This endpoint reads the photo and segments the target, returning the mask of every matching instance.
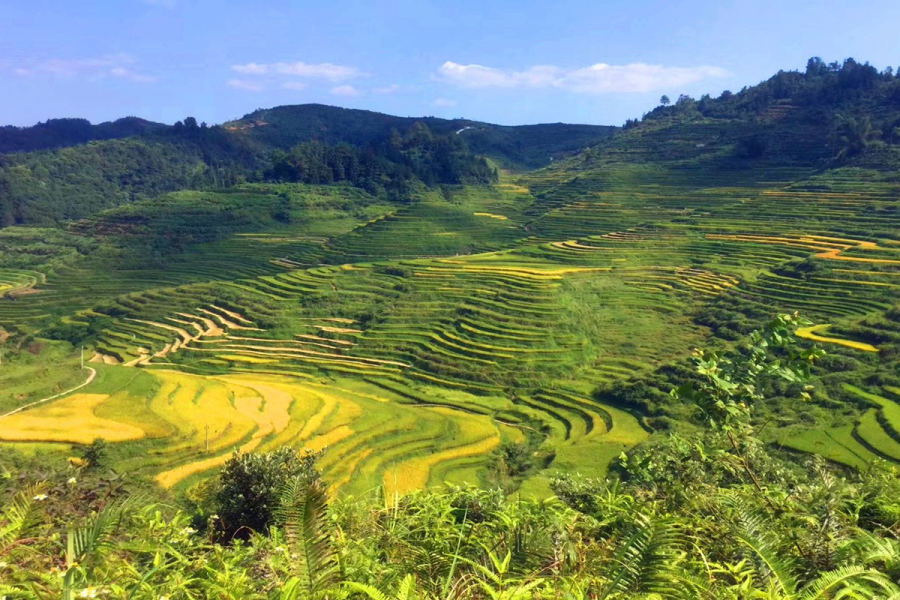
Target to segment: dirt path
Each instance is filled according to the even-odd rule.
[[[215,310],[219,311],[227,316],[242,322],[246,324],[251,325],[253,322],[247,319],[239,313],[232,311],[226,309],[212,304],[208,305]]]
[[[34,406],[62,397],[90,384],[97,375],[97,371],[91,367],[86,367],[84,369],[90,371],[87,380],[75,387],[50,397],[46,398],[30,403],[0,416],[0,419],[23,411]]]

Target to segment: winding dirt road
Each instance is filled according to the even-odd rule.
[[[89,367],[84,368],[90,372],[86,380],[79,385],[68,390],[47,398],[42,399],[25,405],[18,408],[5,414],[0,415],[0,419],[23,411],[34,406],[62,397],[90,384],[97,375],[97,371],[93,368]]]

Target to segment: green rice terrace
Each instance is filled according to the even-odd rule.
[[[690,377],[694,349],[730,350],[777,314],[800,313],[807,321],[792,332],[801,345],[825,349],[800,403],[796,386],[778,384],[755,409],[763,441],[782,456],[818,455],[846,469],[864,469],[877,460],[900,466],[900,185],[895,138],[874,140],[871,122],[844,118],[826,128],[805,115],[803,90],[820,80],[796,73],[796,99],[762,100],[771,82],[703,104],[684,98],[614,132],[596,132],[595,144],[539,168],[535,161],[567,147],[544,125],[525,165],[499,155],[474,156],[464,138],[478,133],[476,147],[492,149],[490,125],[457,129],[458,122],[416,122],[380,143],[377,131],[352,129],[370,113],[313,107],[317,118],[346,119],[332,145],[305,138],[304,108],[278,107],[248,127],[197,129],[191,136],[211,136],[227,156],[287,139],[296,147],[273,150],[249,166],[238,162],[165,191],[123,203],[111,196],[96,210],[71,212],[64,196],[53,196],[54,223],[29,216],[40,198],[21,192],[42,173],[27,161],[48,161],[65,184],[86,193],[65,171],[69,156],[98,152],[117,139],[24,156],[0,168],[0,181],[20,206],[0,217],[22,221],[0,232],[0,444],[27,454],[68,456],[99,437],[109,442],[113,468],[187,495],[236,452],[286,447],[326,450],[319,464],[334,493],[361,494],[380,487],[390,496],[449,482],[488,485],[538,498],[551,496],[550,480],[566,472],[601,478],[629,452],[660,432],[698,432],[697,409],[669,394]],[[497,457],[524,456],[525,467],[513,469]],[[893,113],[874,112],[885,131]],[[282,129],[257,134],[270,120]],[[522,146],[508,127],[502,139]],[[366,153],[353,145],[365,132]],[[531,170],[499,171],[503,164]]]
[[[791,167],[753,172],[686,173],[678,169],[614,164],[584,170],[557,168],[505,177],[496,185],[431,193],[398,208],[352,188],[248,184],[229,192],[186,192],[110,211],[72,225],[51,253],[37,247],[41,230],[0,231],[3,254],[14,267],[0,269],[0,318],[6,347],[31,349],[24,359],[4,366],[4,413],[80,383],[72,349],[61,339],[84,344],[97,378],[71,395],[3,418],[2,441],[28,452],[59,451],[101,437],[113,443],[116,467],[183,490],[237,450],[289,446],[328,449],[321,467],[336,489],[362,492],[379,485],[398,493],[442,482],[483,482],[491,454],[502,445],[529,443],[543,457],[541,466],[515,485],[525,492],[546,495],[548,476],[566,470],[601,476],[616,457],[683,415],[662,400],[668,390],[656,373],[674,369],[696,347],[729,343],[771,313],[799,311],[816,324],[796,334],[823,347],[842,370],[818,378],[814,400],[799,422],[774,400],[770,410],[779,413],[767,439],[785,450],[816,453],[840,464],[861,468],[876,458],[900,463],[900,382],[896,379],[900,334],[900,231],[896,230],[899,184],[874,170],[840,169],[823,174]],[[121,251],[126,243],[150,249],[161,231],[166,241],[190,250],[164,259]],[[71,367],[36,386],[16,386],[37,370],[43,356]],[[292,214],[290,225],[259,219],[286,198]]]

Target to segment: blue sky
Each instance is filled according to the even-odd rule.
[[[169,123],[189,115],[216,124],[263,107],[314,102],[413,116],[463,117],[504,124],[567,122],[619,124],[654,107],[661,95],[717,93],[757,83],[780,69],[802,69],[810,55],[832,62],[850,56],[880,68],[900,66],[900,3],[896,0],[704,0],[651,0],[387,1],[85,0],[3,0],[0,4],[0,124],[28,125],[53,117],[84,117],[96,122],[132,115]]]

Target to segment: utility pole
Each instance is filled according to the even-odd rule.
[[[81,346],[81,368],[83,371],[84,367],[84,348],[85,347]]]
[[[207,423],[205,427],[206,435],[206,440],[205,444],[206,448],[206,452],[208,455],[209,451],[209,424]]]

